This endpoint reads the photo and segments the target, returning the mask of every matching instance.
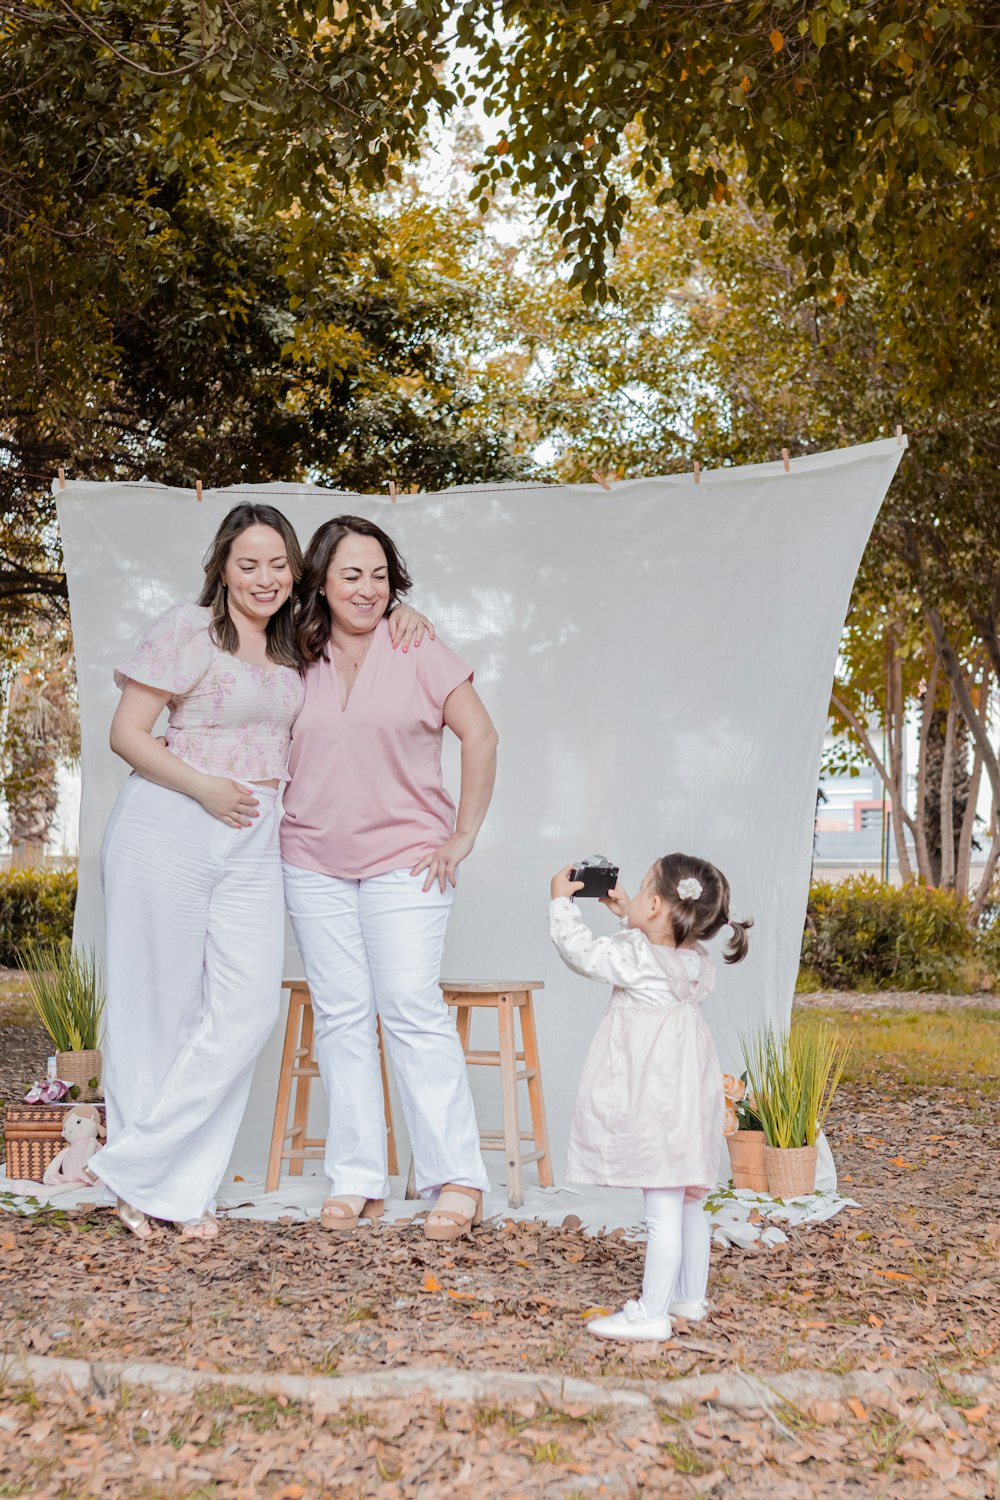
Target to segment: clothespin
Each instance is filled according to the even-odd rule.
[[[389,492],[392,503],[396,503],[397,499],[397,486],[394,479],[390,478],[388,481]]]
[[[902,446],[903,436],[902,424],[896,424],[895,432],[897,444],[897,446]]]
[[[592,476],[597,483],[605,490],[610,491],[611,487],[604,475],[598,471],[594,471]]]
[[[785,472],[790,472],[790,467],[789,454],[787,448],[782,448],[781,453],[782,461],[784,466]]]
[[[61,463],[57,468],[58,484],[60,490],[65,489],[65,468]]]
[[[197,478],[195,485],[197,499],[199,503],[203,501],[203,485],[201,480]]]
[[[694,482],[697,486],[700,482],[700,465],[698,461],[694,459]]]

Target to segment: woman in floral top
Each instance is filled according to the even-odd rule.
[[[118,1196],[120,1218],[143,1240],[155,1232],[146,1215],[174,1221],[184,1236],[206,1238],[218,1233],[212,1210],[248,1097],[254,1063],[277,1018],[283,955],[284,916],[278,842],[278,795],[286,773],[291,727],[305,697],[293,616],[293,588],[302,571],[302,555],[290,522],[273,507],[242,502],[225,517],[205,560],[205,582],[197,603],[178,603],[155,622],[115,677],[123,693],[111,727],[111,746],[136,772],[125,782],[108,822],[102,855],[107,921],[107,997],[106,1086],[109,1144],[91,1160],[91,1168]],[[393,622],[396,641],[410,637],[424,622],[407,610]],[[163,708],[169,712],[165,741],[152,733]]]

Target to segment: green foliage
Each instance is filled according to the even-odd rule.
[[[417,12],[400,12],[376,33],[335,28],[324,5],[203,6],[96,1],[84,14],[28,2],[0,18],[0,175],[11,189],[0,203],[0,256],[5,291],[0,312],[0,607],[9,629],[40,609],[59,616],[66,600],[48,478],[62,461],[74,477],[209,485],[309,479],[349,490],[424,487],[517,477],[526,465],[511,454],[500,424],[469,416],[478,391],[468,371],[503,257],[470,250],[474,215],[464,202],[425,201],[404,179],[375,202],[363,189],[402,177],[400,133],[421,137],[428,121],[419,98],[434,81],[437,53],[423,54]]]
[[[881,883],[871,875],[848,878],[836,884],[817,883],[812,886],[802,946],[802,965],[814,973],[822,987],[847,990],[962,991],[969,987],[969,974],[977,951],[976,933],[968,925],[968,906],[951,893],[912,884],[896,887]]]
[[[994,902],[984,915],[978,937],[978,953],[984,967],[996,985],[1000,986],[1000,903]]]
[[[33,944],[48,945],[71,939],[77,891],[77,875],[75,870],[48,870],[37,868],[0,871],[0,966],[16,967],[18,951]]]
[[[789,1031],[777,1031],[768,1024],[739,1040],[756,1109],[769,1146],[779,1148],[795,1148],[815,1145],[844,1070],[849,1049],[847,1042],[827,1020],[796,1020]]]
[[[18,962],[25,971],[29,998],[38,1018],[58,1051],[87,1051],[97,1048],[105,997],[102,967],[94,949],[74,949],[70,940],[49,944],[30,944],[18,953]]]

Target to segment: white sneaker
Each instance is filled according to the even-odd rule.
[[[610,1315],[592,1319],[587,1325],[590,1332],[597,1336],[605,1339],[665,1341],[671,1338],[672,1327],[669,1317],[649,1318],[640,1300],[629,1300],[621,1311]]]
[[[686,1302],[682,1301],[671,1302],[669,1306],[669,1312],[672,1317],[679,1317],[691,1321],[701,1321],[708,1317],[708,1304],[705,1299]]]

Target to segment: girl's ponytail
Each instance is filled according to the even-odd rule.
[[[724,951],[724,960],[730,964],[740,962],[746,957],[748,949],[747,931],[753,924],[752,920],[736,921],[729,917],[730,888],[726,876],[708,861],[680,853],[662,856],[655,866],[655,886],[658,894],[670,907],[672,933],[677,947],[685,946],[692,939],[709,939],[715,936],[728,924],[734,932]]]
[[[728,964],[733,964],[741,961],[747,956],[748,948],[747,930],[753,925],[752,918],[742,922],[729,918],[727,921],[732,930],[732,937],[724,949],[724,961]]]

